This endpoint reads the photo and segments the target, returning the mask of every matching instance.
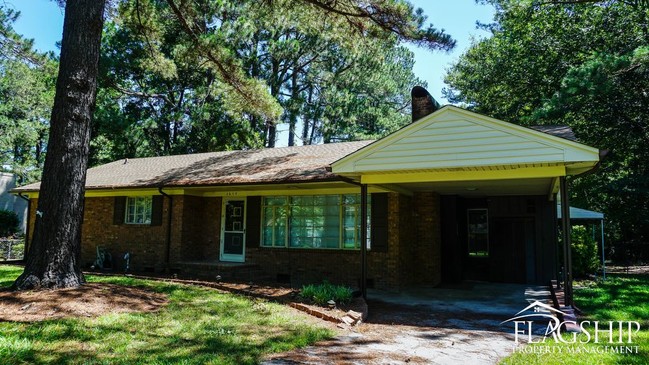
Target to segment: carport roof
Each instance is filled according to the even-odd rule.
[[[604,220],[604,214],[599,212],[573,207],[571,205],[570,210],[570,220]],[[562,218],[561,205],[557,203],[557,215],[560,220]]]
[[[592,169],[599,161],[599,150],[568,139],[569,133],[565,127],[549,127],[535,130],[481,115],[461,108],[447,105],[441,109],[333,163],[332,172],[369,184],[408,183],[443,181],[460,181],[547,178],[578,174]],[[561,131],[563,138],[555,136]]]

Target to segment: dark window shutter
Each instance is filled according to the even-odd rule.
[[[371,251],[378,252],[388,252],[388,193],[372,193],[371,198]]]
[[[152,196],[152,206],[151,226],[161,226],[163,218],[163,201],[164,197],[160,195]]]
[[[246,229],[246,246],[252,248],[259,247],[260,243],[261,207],[261,196],[247,196]]]
[[[114,206],[113,225],[119,225],[124,223],[125,216],[126,202],[126,197],[122,196],[118,196],[114,198]]]

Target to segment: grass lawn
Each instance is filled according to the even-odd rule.
[[[64,363],[69,364],[253,364],[258,362],[264,354],[285,351],[310,344],[332,336],[333,332],[327,328],[314,325],[311,319],[284,306],[259,300],[254,300],[199,287],[121,277],[99,277],[87,276],[87,281],[135,286],[166,294],[169,298],[169,304],[157,313],[108,314],[95,318],[62,319],[31,323],[0,322],[0,364]],[[0,266],[0,287],[8,287],[22,271],[22,267]]]
[[[595,353],[568,353],[569,348],[582,347],[589,349],[601,348],[608,345],[608,333],[600,334],[605,338],[604,343],[595,344],[592,340],[588,343],[575,345],[562,343],[556,344],[550,336],[545,344],[529,346],[550,346],[551,353],[517,353],[503,360],[501,364],[649,364],[649,275],[610,275],[605,282],[584,281],[575,283],[574,295],[576,304],[586,315],[585,320],[598,321],[608,326],[608,321],[638,321],[642,330],[634,335],[632,344],[615,344],[611,346],[639,346],[639,354]],[[586,340],[586,334],[580,334],[578,340]],[[593,330],[591,325],[590,330],[592,336]],[[569,335],[565,335],[566,339],[570,339]]]

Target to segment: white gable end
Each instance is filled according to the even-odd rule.
[[[598,160],[598,150],[584,145],[483,116],[454,107],[448,106],[333,164],[333,172],[363,172],[399,170],[420,170],[476,167],[487,166],[553,164]]]

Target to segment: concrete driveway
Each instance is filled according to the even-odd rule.
[[[398,293],[375,291],[368,292],[369,317],[366,322],[350,331],[341,334],[332,340],[299,350],[276,355],[268,359],[264,364],[461,364],[494,364],[511,353],[514,346],[512,327],[499,324],[512,317],[534,300],[546,301],[550,294],[545,287],[534,287],[521,285],[467,282],[456,286],[440,288],[414,288]]]

